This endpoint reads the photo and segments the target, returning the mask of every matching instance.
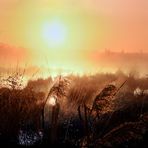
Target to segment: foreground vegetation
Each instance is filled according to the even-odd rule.
[[[70,75],[62,79],[55,83],[50,77],[47,79],[30,80],[26,86],[22,88],[22,75],[16,74],[13,76],[9,76],[6,80],[1,80],[0,97],[0,144],[8,144],[20,146],[60,146],[62,145],[70,147],[144,147],[148,147],[148,141],[147,143],[148,133],[148,78],[144,77],[140,78],[132,73],[126,75],[121,72],[114,74],[98,74],[91,76],[78,76]],[[57,96],[57,101],[55,105],[48,103],[50,96]]]

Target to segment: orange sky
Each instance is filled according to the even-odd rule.
[[[0,50],[1,64],[6,61],[2,61],[2,57],[7,57],[6,64],[8,64],[14,60],[19,59],[29,63],[32,65],[47,67],[47,60],[48,62],[48,66],[54,68],[71,69],[71,71],[85,71],[89,68],[91,72],[94,66],[89,57],[95,50],[101,51],[107,48],[117,51],[124,50],[130,52],[141,51],[148,52],[148,0],[0,0]],[[8,45],[7,49],[3,48],[3,44]]]

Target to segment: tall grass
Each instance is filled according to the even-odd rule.
[[[53,82],[51,78],[46,79],[30,80],[26,86],[22,88],[22,75],[15,74],[17,75],[10,76],[3,81],[1,78],[0,99],[0,129],[1,137],[13,138],[18,136],[19,130],[25,125],[29,123],[33,125],[36,130],[42,129],[41,121],[42,111],[44,107],[46,100],[52,95],[59,97],[58,102],[60,106],[60,111],[56,110],[56,114],[53,110],[52,120],[48,120],[52,125],[53,132],[50,133],[56,133],[53,137],[55,142],[58,138],[58,134],[57,130],[60,123],[57,121],[61,121],[66,118],[70,119],[74,118],[78,118],[78,112],[81,119],[77,121],[82,121],[84,129],[83,137],[81,137],[83,142],[86,140],[87,145],[91,145],[93,141],[94,142],[104,144],[99,141],[107,141],[111,138],[105,138],[107,134],[114,135],[115,131],[120,131],[124,130],[118,127],[127,122],[132,122],[132,124],[139,124],[140,120],[140,116],[148,112],[148,97],[146,94],[138,96],[134,96],[134,91],[137,87],[143,90],[148,90],[148,79],[145,77],[142,78],[131,75],[127,75],[119,73],[114,74],[98,74],[91,76],[78,76],[70,75],[67,77],[70,81],[69,85],[64,85],[67,84],[62,82],[54,85],[50,90],[49,85]],[[105,89],[108,84],[111,84],[108,86],[117,86],[114,88],[119,88],[124,80],[127,80],[126,84],[123,87],[114,98],[115,99],[103,98],[103,105],[100,98],[101,92]],[[99,111],[99,117],[97,121],[93,123],[94,131],[90,130],[92,125],[92,118],[96,113],[89,115],[91,109]],[[110,108],[110,106],[113,102],[114,108]],[[82,106],[79,111],[79,106]],[[111,96],[112,93],[107,96]],[[45,110],[47,112],[46,107]]]
[[[36,92],[32,89],[28,87],[24,88],[22,88],[22,79],[18,79],[20,78],[17,73],[17,75],[11,76],[4,80],[5,81],[4,85],[0,89],[0,132],[2,136],[6,136],[8,139],[9,137],[12,138],[17,137],[20,129],[26,124],[30,123],[34,124],[34,125],[36,129],[40,128],[40,123],[41,109],[42,103],[39,104],[38,102],[43,102],[44,96],[45,96],[44,93],[40,92]]]

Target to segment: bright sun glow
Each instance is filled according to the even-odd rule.
[[[43,36],[44,40],[48,43],[47,44],[53,47],[60,45],[61,45],[65,42],[66,34],[66,29],[64,25],[65,24],[60,23],[62,22],[52,21],[54,22],[49,22],[45,24],[44,23],[43,30]]]

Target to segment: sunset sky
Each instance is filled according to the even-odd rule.
[[[27,63],[32,66],[40,66],[45,68],[49,67],[52,69],[65,69],[65,71],[73,71],[80,72],[91,71],[93,72],[96,67],[91,60],[90,55],[95,54],[96,51],[102,51],[106,48],[116,51],[120,51],[123,50],[127,52],[134,52],[141,51],[148,52],[148,0],[0,0],[0,57],[1,67],[4,66],[12,65],[18,61],[23,64]]]

